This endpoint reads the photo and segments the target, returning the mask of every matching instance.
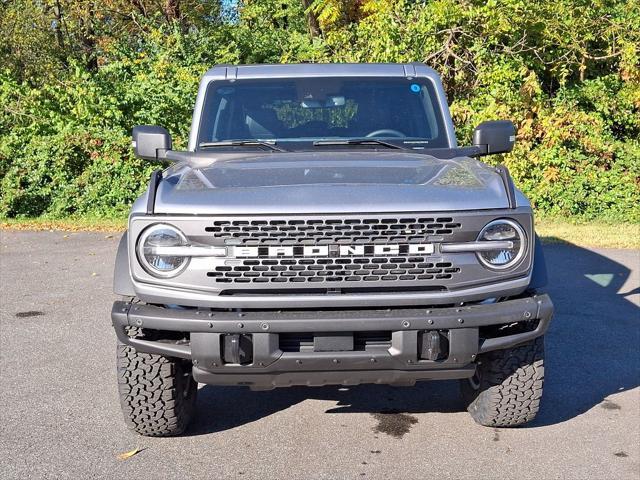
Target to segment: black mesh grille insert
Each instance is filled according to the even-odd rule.
[[[360,244],[417,243],[424,242],[427,235],[447,236],[453,234],[455,230],[460,229],[461,224],[451,217],[417,217],[378,218],[372,217],[353,218],[293,219],[288,218],[280,219],[215,220],[212,225],[205,227],[205,231],[211,233],[220,242],[230,245],[254,245],[258,246],[281,245],[324,245],[335,244],[356,245]]]
[[[359,282],[449,280],[461,269],[448,262],[434,263],[426,256],[399,256],[397,257],[361,257],[339,258],[286,258],[252,259],[241,260],[238,266],[219,266],[206,274],[218,283],[265,283],[310,284],[324,282],[343,282],[350,284]]]
[[[391,347],[391,331],[359,331],[353,333],[354,351],[364,351],[376,348],[381,348],[386,349]],[[314,347],[314,333],[281,333],[279,336],[279,348],[284,352],[296,352],[313,351]]]

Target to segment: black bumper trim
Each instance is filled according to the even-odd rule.
[[[409,386],[414,385],[416,381],[450,379],[460,379],[472,377],[475,372],[475,365],[466,367],[444,370],[363,370],[341,371],[301,372],[258,373],[251,372],[242,374],[216,373],[194,367],[193,371],[194,379],[201,383],[216,385],[247,385],[253,390],[269,390],[279,387],[284,387],[300,385],[307,386],[341,385],[348,386],[370,383],[377,384],[386,384],[400,386]]]
[[[200,309],[173,309],[143,304],[133,304],[122,301],[113,302],[112,315],[114,326],[130,326],[171,331],[235,333],[282,333],[289,332],[348,331],[469,328],[533,319],[543,319],[552,315],[553,307],[550,298],[545,294],[489,304],[446,308],[423,308],[372,310],[343,310],[265,311],[223,312]]]
[[[120,341],[141,351],[191,359],[191,346],[149,341],[127,337],[125,330],[128,326],[160,330],[196,333],[252,333],[256,334],[298,332],[346,332],[380,330],[396,332],[441,329],[475,329],[479,327],[528,320],[540,320],[535,330],[505,337],[486,339],[478,347],[477,354],[513,346],[533,339],[544,334],[547,330],[553,314],[553,305],[548,295],[544,294],[489,304],[447,308],[422,308],[375,310],[303,311],[247,311],[242,313],[213,311],[206,309],[172,309],[142,304],[134,304],[122,301],[115,302],[112,309],[112,321]]]

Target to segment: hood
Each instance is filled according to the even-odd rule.
[[[253,155],[224,154],[214,155],[210,152],[187,154],[188,161],[179,162],[167,170],[157,192],[155,212],[163,214],[264,214],[327,213],[472,210],[508,208],[508,202],[502,180],[494,170],[479,161],[466,157],[444,160],[428,155],[408,152],[352,151],[334,151],[317,152],[260,153]]]

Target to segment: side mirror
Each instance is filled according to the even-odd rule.
[[[516,133],[514,124],[510,121],[504,120],[499,121],[487,121],[483,122],[474,129],[473,136],[473,145],[480,150],[479,156],[509,152],[513,149]]]
[[[153,161],[165,160],[167,151],[172,150],[172,139],[170,134],[165,128],[158,126],[142,125],[144,126],[135,126],[132,131],[132,146],[137,157]]]

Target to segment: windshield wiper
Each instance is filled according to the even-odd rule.
[[[253,146],[264,147],[270,150],[280,152],[286,152],[287,150],[278,147],[271,143],[263,141],[257,140],[223,140],[225,141],[205,142],[201,142],[199,145],[200,148],[230,147],[241,146]]]
[[[352,138],[354,139],[334,140],[318,140],[313,143],[314,146],[323,146],[354,145],[377,145],[384,146],[388,148],[397,149],[405,149],[407,148],[388,142],[372,138]]]

